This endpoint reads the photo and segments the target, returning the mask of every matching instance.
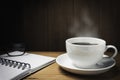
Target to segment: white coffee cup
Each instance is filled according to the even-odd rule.
[[[115,53],[114,51],[114,54],[110,57],[113,58],[117,55],[117,48],[115,46],[111,45],[106,45],[106,41],[102,39],[89,37],[73,37],[75,38],[70,38],[66,40],[66,49],[68,57],[69,57],[75,66],[85,68],[89,68],[89,67],[94,65],[103,58],[104,53],[108,50],[107,49],[111,48],[114,49]]]

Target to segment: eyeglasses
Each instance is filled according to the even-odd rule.
[[[8,56],[13,57],[17,56],[21,56],[25,54],[25,45],[21,44],[13,44],[13,47],[11,48],[7,51],[6,52]],[[19,51],[20,52],[18,52],[15,51]],[[16,53],[15,53],[13,52],[17,52]]]
[[[19,51],[19,53],[17,51],[12,51],[14,52],[7,52],[7,55],[11,57],[21,56],[25,54],[25,51],[21,52],[23,51]],[[17,52],[19,54],[14,54],[12,53]]]

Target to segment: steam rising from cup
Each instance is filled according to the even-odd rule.
[[[75,18],[71,27],[69,31],[71,35],[78,37],[99,37],[98,33],[98,29],[94,22],[93,21],[90,17],[90,15],[87,9],[85,9],[81,10],[81,12],[80,19],[76,18]]]

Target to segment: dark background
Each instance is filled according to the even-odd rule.
[[[86,28],[85,24],[86,25],[91,26],[86,30],[88,30],[88,32],[94,31],[94,28],[97,29],[97,37],[105,39],[107,42],[107,44],[111,44],[115,45],[119,50],[120,48],[120,26],[119,28],[120,22],[120,5],[119,0],[70,0],[20,0],[16,1],[1,1],[0,4],[1,4],[0,11],[0,17],[1,21],[0,26],[0,50],[7,47],[9,45],[15,43],[25,43],[26,45],[26,49],[30,51],[65,51],[65,41],[66,39],[71,37],[75,37],[76,35],[71,33],[70,31],[72,26],[74,27],[74,23],[76,20],[79,27],[77,31],[80,32],[78,33],[82,32],[82,29]],[[82,19],[84,13],[81,12],[86,11],[87,14],[89,14],[89,20],[87,21]],[[90,20],[95,24],[88,24]],[[82,25],[83,26],[79,26],[79,25]],[[95,26],[91,27],[93,25]]]

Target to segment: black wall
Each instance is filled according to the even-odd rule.
[[[107,44],[111,44],[115,45],[119,50],[120,48],[120,26],[119,28],[120,22],[120,14],[119,16],[120,10],[119,1],[115,0],[32,0],[26,1],[28,0],[21,0],[23,1],[19,1],[11,2],[13,1],[6,2],[8,1],[1,2],[1,6],[0,11],[1,9],[0,17],[1,15],[0,34],[0,42],[1,50],[3,46],[18,42],[19,43],[25,43],[27,46],[27,50],[49,51],[65,51],[65,40],[70,37],[74,37],[75,35],[70,33],[71,25],[72,27],[76,19],[78,23],[82,23],[82,26],[80,26],[78,31],[81,32],[86,27],[83,25],[87,25],[88,24],[84,22],[82,18],[82,11],[87,10],[90,20],[94,23],[94,27],[98,28],[97,29],[98,37],[101,38],[105,39],[107,42]],[[92,32],[92,27],[88,30]]]

